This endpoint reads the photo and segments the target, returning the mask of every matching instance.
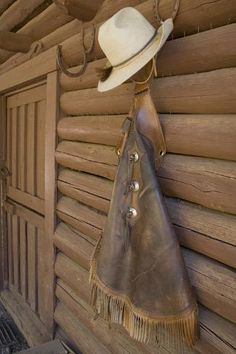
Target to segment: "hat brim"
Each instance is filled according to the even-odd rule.
[[[138,55],[134,57],[123,65],[113,68],[108,78],[104,81],[99,81],[97,88],[99,92],[107,91],[114,88],[118,86],[127,80],[137,72],[153,58],[163,46],[173,29],[173,23],[172,19],[166,19],[159,28],[156,35],[147,47],[144,48]]]

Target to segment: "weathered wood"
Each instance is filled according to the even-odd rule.
[[[165,347],[157,347],[154,345],[144,345],[132,340],[122,328],[122,327],[111,324],[109,329],[104,321],[99,317],[94,323],[93,318],[93,312],[88,304],[89,302],[89,293],[88,295],[87,304],[82,300],[79,293],[75,293],[67,284],[60,280],[58,282],[56,289],[56,295],[60,301],[73,312],[80,321],[93,331],[93,332],[104,344],[107,343],[110,347],[112,352],[119,353],[119,350],[123,350],[124,346],[129,350],[129,353],[140,353],[155,353],[158,349],[158,353],[174,353],[173,348],[169,348],[167,342]],[[234,325],[228,321],[207,310],[201,306],[199,309],[200,311],[199,319],[200,325],[200,341],[198,341],[195,347],[194,353],[207,353],[216,354],[227,353],[234,354],[235,338],[234,334],[235,330]],[[188,347],[180,353],[188,354],[192,353]],[[108,330],[108,336],[105,335]],[[112,342],[109,341],[112,337]],[[115,346],[119,343],[118,347]]]
[[[53,239],[55,246],[64,254],[72,260],[79,263],[85,269],[89,270],[90,264],[89,266],[88,258],[91,259],[93,251],[94,244],[92,243],[80,233],[71,227],[61,222],[57,227]]]
[[[230,160],[236,160],[236,115],[218,115],[193,115],[195,114],[187,115],[178,114],[168,115],[169,114],[160,116],[163,129],[167,146],[167,151],[173,153],[209,157]]]
[[[236,115],[222,115],[168,114],[161,114],[160,117],[164,133],[167,146],[167,152],[190,155],[219,158],[219,159],[236,160]],[[113,115],[108,116],[84,116],[63,118],[58,125],[58,136],[63,139],[80,141],[117,146],[120,142],[122,138],[122,132],[121,128],[126,115]]]
[[[25,20],[34,10],[45,2],[45,0],[31,0],[30,2],[27,0],[19,0],[17,1],[16,1],[1,15],[0,20],[0,30],[6,30],[8,31],[13,29]]]
[[[223,114],[236,112],[236,103],[235,99],[236,89],[234,83],[236,79],[236,68],[228,68],[205,73],[160,78],[155,80],[152,87],[152,97],[159,113],[176,113]],[[103,93],[98,92],[97,89],[88,89],[77,91],[65,92],[61,97],[60,101],[62,110],[69,115],[98,114],[118,114],[127,113],[130,109],[133,92],[133,84],[123,84],[123,85],[110,91]]]
[[[50,33],[39,41],[42,43],[41,50],[44,51],[56,45],[69,38],[75,34],[81,32],[81,23],[76,19],[61,27]],[[126,6],[134,6],[140,3],[142,0],[116,0],[115,3],[111,0],[107,0],[103,11],[98,13],[96,17],[92,22],[97,23],[103,21],[108,18],[117,11],[122,8]],[[29,55],[21,54],[16,54],[0,66],[0,73],[3,73],[21,64],[30,59]],[[89,21],[88,23],[84,23],[84,27],[91,27],[91,23]],[[49,20],[50,23],[54,21]],[[41,32],[41,30],[38,31]],[[90,41],[90,35],[89,38]]]
[[[223,317],[235,323],[236,321],[236,272],[225,266],[202,255],[198,255],[198,254],[189,250],[184,250],[183,252],[185,261],[192,284],[196,290],[198,301],[206,307]]]
[[[0,91],[2,92],[16,87],[19,88],[37,78],[38,79],[48,73],[57,69],[56,62],[56,48],[52,48],[46,52],[39,55],[28,62],[18,66],[9,72],[5,72],[1,74],[0,85]]]
[[[236,214],[236,200],[233,192],[236,187],[235,182],[236,178],[236,166],[235,162],[197,157],[185,156],[181,155],[167,154],[163,160],[161,167],[158,172],[159,178],[163,192],[168,196],[176,197],[199,204],[208,208],[230,213]],[[98,175],[104,175],[103,170],[99,168],[107,162],[106,170],[110,171],[110,177],[112,180],[111,171],[116,169],[113,165],[109,165],[109,160],[105,157],[101,153],[99,157],[99,164],[96,163],[96,171],[90,168],[90,161],[83,163],[83,170]],[[68,167],[80,169],[80,165],[76,162],[75,158],[72,159],[73,165],[68,160],[66,153],[63,160],[57,152],[57,161]],[[78,143],[69,143],[72,144],[80,144]]]
[[[70,286],[75,291],[80,293],[80,295],[85,302],[88,301],[88,295],[90,292],[90,288],[88,275],[88,271],[83,268],[77,263],[74,262],[69,258],[62,253],[58,253],[56,258],[55,267],[55,271],[56,275]]]
[[[70,311],[62,303],[58,303],[56,307],[54,316],[57,323],[62,329],[73,341],[77,346],[77,348],[85,354],[95,353],[98,354],[110,354],[110,351],[96,339],[92,333],[76,318],[74,314]]]
[[[207,4],[202,1],[197,8],[193,0],[187,0],[181,2],[179,11],[175,23],[173,34],[173,36],[177,37],[205,30],[209,30],[210,28],[228,24],[230,17],[232,22],[236,22],[233,19],[232,14],[235,13],[235,3],[231,0],[230,3],[226,0],[219,2],[214,1]],[[72,66],[82,62],[82,53],[78,49],[82,43],[82,37],[80,32],[63,43],[62,53],[68,65]],[[154,25],[157,26],[154,16],[153,5],[153,0],[148,0],[135,7]],[[172,15],[173,8],[173,2],[170,0],[160,2],[160,12],[165,19]],[[99,58],[103,57],[102,51],[99,47],[96,36],[96,39],[93,53],[89,56],[90,60],[93,58]],[[85,31],[85,39],[89,37],[88,31]],[[80,43],[76,49],[75,43]]]
[[[227,267],[224,266],[203,256],[197,255],[196,253],[185,250],[183,252],[185,261],[190,277],[192,283],[196,290],[198,298],[201,304],[229,320],[235,323],[235,295],[236,291],[235,280],[235,273]],[[81,295],[84,301],[89,298],[88,271],[87,274],[87,282],[86,279],[86,271],[77,264],[73,262],[67,257],[61,254],[57,257],[56,264],[56,269],[57,275],[71,287],[78,294],[82,293]],[[83,286],[81,289],[80,282],[83,281]]]
[[[0,33],[0,48],[3,49],[15,52],[28,52],[33,42],[33,40],[31,37],[17,33],[6,31],[1,30]]]
[[[176,197],[199,204],[208,208],[230,213],[236,214],[236,200],[234,191],[236,190],[236,163],[227,161],[196,157],[167,154],[163,160],[161,167],[158,172],[159,179],[163,193],[168,196]]]
[[[235,236],[236,222],[235,216],[225,214],[201,207],[198,205],[171,198],[166,198],[168,210],[173,224],[174,224],[177,235],[181,244],[185,247],[192,249],[209,257],[217,260],[229,266],[236,268],[236,240]]]
[[[218,28],[213,28],[206,31],[189,36],[168,41],[160,52],[157,58],[157,66],[158,76],[178,75],[202,72],[229,67],[234,67],[236,64],[236,50],[234,44],[236,40],[236,24],[232,23]]]
[[[59,119],[58,104],[57,104],[59,95],[58,74],[57,72],[52,72],[47,75],[47,100],[46,117],[45,134],[46,132],[45,141],[45,218],[45,245],[47,245],[45,249],[45,310],[47,314],[47,318],[46,325],[52,335],[54,327],[53,315],[55,306],[53,293],[54,291],[54,273],[53,266],[55,258],[53,241],[53,237],[56,225],[56,168],[55,155],[54,157],[56,146],[56,132],[57,120]]]
[[[64,182],[58,181],[58,190],[64,195],[79,201],[99,210],[105,212],[103,213],[107,213],[109,209],[109,200],[97,196],[88,192],[83,191],[79,189],[75,188],[69,184]]]
[[[96,176],[95,176],[81,172],[73,171],[69,169],[61,169],[58,176],[58,180],[70,184],[74,187],[84,191],[104,198],[108,200],[110,199],[113,187],[113,183],[110,180]]]
[[[104,0],[96,0],[91,3],[85,0],[53,0],[56,5],[67,14],[81,21],[91,21],[95,16],[97,12],[101,7],[102,3],[103,4]]]
[[[94,208],[94,210],[86,206],[81,204],[74,200],[67,197],[62,197],[59,201],[57,207],[57,214],[61,220],[70,225],[77,230],[91,237],[97,241],[99,238],[105,221],[105,217],[101,214],[99,214]],[[89,221],[87,220],[94,220],[94,225]]]
[[[56,157],[57,162],[63,166],[82,171],[87,172],[94,174],[103,176],[109,179],[113,179],[115,175],[117,163],[117,159],[114,148],[106,146],[93,144],[74,142],[63,141],[57,146]]]
[[[144,345],[132,339],[122,327],[112,324],[109,326],[102,318],[98,318],[94,322],[94,312],[89,305],[90,294],[88,292],[86,301],[83,301],[79,296],[80,294],[76,293],[64,282],[59,279],[56,288],[56,295],[60,302],[64,304],[76,317],[80,321],[108,348],[109,348],[110,352],[118,354],[124,354],[124,346],[126,351],[131,354],[135,354],[139,353],[146,354],[150,354],[158,350],[158,353],[167,353],[164,348],[153,345]]]
[[[27,340],[27,341],[30,346],[34,346],[48,341],[50,338],[47,332],[36,314],[33,313],[27,304],[23,304],[19,299],[20,296],[12,295],[11,291],[5,290],[0,295],[1,300],[4,304],[5,307],[8,311],[16,324]]]
[[[65,15],[55,4],[52,4],[49,6],[37,16],[36,16],[31,20],[24,25],[16,34],[20,34],[30,36],[34,41],[39,40],[53,32],[58,28],[62,28],[60,27],[73,19],[69,16]],[[4,50],[0,50],[0,63],[4,62],[9,58],[15,53]],[[46,49],[48,48],[43,48]]]
[[[88,116],[72,117],[68,117],[61,119],[59,123],[57,128],[58,136],[63,139],[81,141],[101,144],[112,145],[117,145],[120,143],[122,136],[122,125],[126,116],[122,115],[108,116]]]
[[[0,14],[2,14],[10,5],[11,7],[11,4],[16,0],[1,0],[0,10]]]
[[[229,67],[234,67],[236,64],[236,50],[234,44],[236,40],[236,24],[232,24],[225,26],[189,36],[172,40],[167,42],[157,57],[157,73],[159,77],[173,75],[181,75],[207,71]],[[62,73],[61,72],[60,80],[62,87],[66,90],[70,90],[90,88],[96,87],[99,79],[99,73],[97,69],[103,68],[107,60],[108,59],[101,59],[89,63],[86,70],[86,74],[78,78],[71,78]],[[77,66],[70,71],[78,71],[81,66]],[[210,46],[211,50],[209,50],[209,42]]]

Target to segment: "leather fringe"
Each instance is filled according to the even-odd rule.
[[[100,246],[100,242],[98,242],[91,264],[90,273],[90,282],[92,287],[91,292],[91,304],[98,315],[101,315],[104,319],[110,323],[114,323],[119,324],[125,327],[131,337],[136,340],[145,343],[152,342],[156,342],[161,345],[174,347],[177,353],[182,353],[187,344],[189,348],[193,348],[194,345],[199,337],[197,318],[197,306],[195,305],[184,313],[178,316],[167,318],[169,317],[160,317],[160,319],[152,318],[138,311],[132,305],[125,296],[121,296],[116,294],[110,289],[105,286],[98,277],[96,273],[96,263],[95,256]]]

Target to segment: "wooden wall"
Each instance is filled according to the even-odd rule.
[[[181,0],[173,34],[159,55],[157,63],[158,77],[152,86],[152,95],[160,116],[166,139],[168,152],[159,171],[159,178],[171,218],[180,241],[187,268],[199,302],[201,339],[193,353],[216,354],[234,354],[236,349],[236,250],[236,85],[236,0],[205,1]],[[89,304],[90,294],[88,280],[89,262],[95,245],[106,220],[117,163],[115,147],[120,138],[122,123],[129,109],[133,91],[133,84],[128,82],[116,89],[106,93],[98,93],[96,89],[98,79],[95,68],[104,66],[105,60],[96,39],[93,52],[89,55],[89,64],[84,75],[76,80],[60,75],[61,91],[60,101],[61,119],[57,127],[58,139],[56,158],[58,165],[58,198],[57,209],[58,223],[54,237],[54,243],[57,251],[55,269],[57,279],[55,287],[56,305],[55,312],[56,336],[62,337],[86,354],[96,353],[175,354],[176,348],[140,344],[132,340],[121,327],[112,325],[110,329],[102,319],[94,319],[94,314]],[[52,4],[46,8],[46,1],[36,0],[29,2],[25,0],[4,0],[0,7],[1,30],[13,30],[33,37],[35,41],[41,41],[35,53],[21,54],[0,50],[0,75],[25,62],[35,55],[61,43],[63,57],[70,66],[78,65],[81,60],[81,24],[61,12]],[[153,0],[106,0],[103,9],[93,21],[97,33],[99,25],[119,9],[125,6],[135,6],[155,25],[153,13]],[[160,12],[164,19],[171,14],[174,0],[160,0]],[[90,22],[85,27],[85,44],[89,45],[91,38]],[[25,9],[24,18],[18,16],[20,7]]]
[[[236,24],[229,21],[230,13],[230,2],[223,9],[222,2],[202,3],[196,9],[191,1],[184,0],[181,4],[172,41],[168,41],[157,60],[158,77],[152,86],[152,95],[161,119],[167,144],[167,153],[158,174],[169,212],[180,242],[190,278],[198,299],[200,312],[201,340],[193,352],[208,353],[234,353],[236,348],[236,278],[234,269],[236,265],[236,104],[235,96],[236,62]],[[117,163],[115,148],[121,136],[121,126],[131,104],[133,84],[127,83],[107,93],[98,93],[96,87],[98,79],[95,69],[104,65],[105,59],[96,45],[84,75],[78,79],[72,79],[60,74],[61,92],[60,104],[62,116],[57,128],[59,140],[56,153],[56,160],[59,166],[58,181],[59,200],[57,206],[58,224],[54,238],[57,251],[55,270],[57,277],[56,291],[57,303],[55,314],[58,335],[62,334],[79,347],[83,353],[176,353],[176,348],[140,344],[130,339],[122,328],[112,325],[110,329],[101,319],[94,320],[94,315],[89,303],[89,289],[88,278],[89,262],[95,245],[106,220]],[[63,44],[64,57],[73,66],[81,55],[72,49],[76,37],[72,37]],[[152,21],[152,1],[147,1],[136,7]],[[169,1],[165,7],[162,1],[163,12],[168,12]],[[188,21],[191,12],[192,24]]]

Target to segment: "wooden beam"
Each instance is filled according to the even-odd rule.
[[[56,201],[57,197],[56,190],[56,184],[57,168],[55,160],[56,139],[56,132],[57,120],[59,119],[58,102],[59,91],[58,76],[58,71],[47,74],[47,95],[46,118],[45,133],[46,131],[45,142],[45,204],[45,269],[45,308],[47,316],[46,321],[46,325],[51,335],[53,335],[54,325],[53,315],[55,306],[54,287],[55,276],[54,271],[55,250],[53,243],[53,237],[56,225]]]
[[[33,42],[33,40],[31,37],[17,33],[6,31],[0,31],[0,47],[1,49],[5,49],[14,52],[21,52],[23,53],[28,52]]]
[[[11,4],[16,0],[1,0],[0,9],[0,16],[10,5],[11,7]]]
[[[217,114],[213,115],[201,114],[161,114],[160,117],[165,137],[167,148],[167,152],[190,155],[208,157],[230,160],[236,160],[236,114]],[[63,139],[108,145],[117,146],[120,142],[122,138],[122,124],[127,115],[109,115],[101,116],[87,116],[67,117],[60,120],[57,128],[59,137]]]
[[[68,15],[73,17],[81,21],[91,21],[95,16],[97,12],[100,8],[104,1],[105,0],[94,0],[91,2],[86,1],[88,0],[53,0],[56,5]]]
[[[63,141],[57,146],[56,157],[57,162],[63,166],[82,171],[89,172],[93,174],[98,174],[109,179],[114,179],[118,162],[114,147],[102,145],[75,142]]]
[[[204,73],[186,75],[160,78],[154,80],[152,87],[152,96],[158,112],[163,113],[217,114],[236,113],[236,102],[235,98],[236,92],[235,82],[236,78],[236,68],[226,68]],[[98,115],[105,114],[128,114],[131,105],[134,87],[132,82],[120,86],[110,91],[101,93],[94,89],[88,89],[77,91],[66,92],[60,97],[61,108],[67,115],[75,115],[94,114]]]
[[[0,30],[4,30],[9,31],[13,29],[25,20],[34,10],[45,2],[45,0],[19,0],[15,2],[1,15],[0,20]]]
[[[158,177],[163,193],[168,196],[175,197],[188,201],[199,204],[202,206],[212,209],[233,214],[236,214],[236,201],[234,192],[236,189],[236,162],[225,161],[221,160],[187,156],[170,154],[167,154],[164,159],[158,172]]]

